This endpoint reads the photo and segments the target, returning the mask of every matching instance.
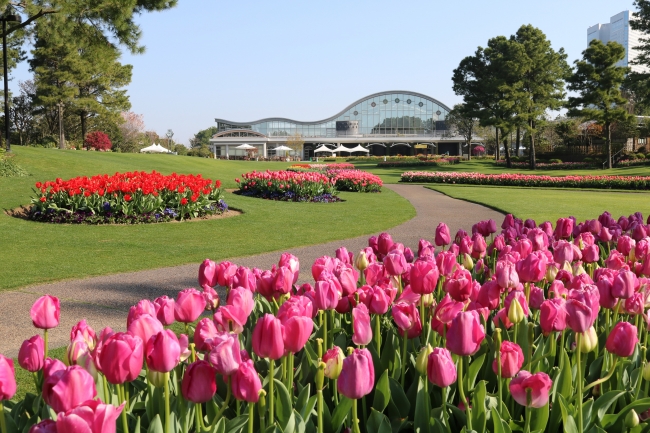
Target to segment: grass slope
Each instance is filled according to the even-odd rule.
[[[533,218],[538,224],[547,220],[555,223],[558,218],[573,215],[580,221],[597,218],[603,211],[609,211],[615,219],[622,215],[627,216],[637,211],[641,212],[645,215],[650,214],[650,193],[638,192],[583,191],[579,190],[503,187],[486,186],[446,185],[432,185],[427,187],[452,197],[484,205],[505,213],[511,213],[521,219]]]
[[[407,200],[385,188],[381,194],[340,193],[345,202],[328,204],[272,202],[225,193],[228,206],[242,210],[244,215],[231,218],[182,223],[124,226],[82,226],[45,224],[11,218],[4,213],[0,215],[0,259],[3,268],[0,290],[56,280],[131,271],[198,262],[207,257],[218,260],[230,257],[243,256],[324,242],[378,232],[399,224],[413,217],[416,213]],[[34,182],[79,176],[137,170],[186,173],[200,173],[212,179],[221,179],[225,188],[235,188],[234,178],[247,171],[285,168],[290,164],[216,160],[158,155],[103,153],[15,147],[16,162],[33,175],[27,178],[0,178],[0,208],[9,209],[28,203]]]

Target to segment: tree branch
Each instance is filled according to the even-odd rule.
[[[25,27],[37,19],[41,17],[49,14],[58,13],[58,10],[51,9],[45,10],[41,9],[38,13],[27,19],[26,21],[19,24],[8,29],[7,28],[6,36],[13,32],[17,30]],[[0,37],[5,36],[0,31]]]

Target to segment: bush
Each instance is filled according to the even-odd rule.
[[[554,164],[562,163],[562,160],[558,159],[551,159],[550,158],[549,163],[556,163]]]
[[[94,131],[87,134],[84,143],[87,148],[92,148],[99,151],[107,151],[111,149],[112,144],[108,135],[100,131]]]
[[[645,155],[642,153],[637,153],[636,156],[637,159],[646,159],[646,155]]]

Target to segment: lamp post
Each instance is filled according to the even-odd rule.
[[[171,149],[171,140],[174,134],[174,132],[170,129],[169,128],[166,134],[167,139],[168,137],[168,147],[170,151]]]
[[[8,72],[7,49],[7,43],[6,39],[7,29],[7,22],[21,23],[21,19],[19,15],[9,14],[0,17],[0,21],[2,21],[3,41],[3,58],[4,92],[5,133],[6,151],[10,152],[9,129],[10,117],[9,113],[8,88]]]

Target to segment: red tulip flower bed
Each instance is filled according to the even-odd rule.
[[[199,175],[180,175],[176,173],[166,176],[154,171],[150,173],[142,172],[133,172],[73,178],[65,181],[59,178],[54,181],[36,182],[29,218],[39,221],[61,223],[88,223],[92,224],[113,223],[139,223],[160,222],[218,214],[227,210],[227,205],[222,199],[221,182],[203,178]]]
[[[648,361],[650,278],[650,226],[639,213],[615,220],[608,212],[582,223],[568,217],[539,224],[506,216],[499,231],[494,220],[477,222],[470,233],[461,230],[452,238],[447,225],[440,223],[431,241],[420,239],[417,254],[382,232],[355,256],[343,246],[332,256],[319,257],[306,271],[310,281],[299,285],[301,266],[297,257],[285,252],[271,269],[246,268],[227,261],[218,264],[207,259],[198,268],[199,289],[185,289],[174,299],[143,300],[129,310],[124,333],[107,328],[96,333],[84,319],[72,328],[65,363],[48,358],[47,332],[60,324],[59,299],[46,295],[37,300],[30,311],[33,325],[44,332],[23,342],[17,362],[33,374],[38,393],[18,402],[9,401],[16,391],[13,361],[0,355],[0,426],[2,431],[114,433],[118,424],[122,432],[296,432],[379,431],[602,432],[642,432],[650,429],[650,365]],[[185,331],[179,335],[166,328],[174,322],[182,323]],[[226,294],[221,301],[215,288]]]
[[[534,187],[579,188],[644,190],[650,189],[650,176],[562,176],[530,175],[509,173],[501,174],[485,174],[470,172],[417,172],[412,171],[401,174],[401,182],[437,183],[458,184],[483,185],[511,186]]]

